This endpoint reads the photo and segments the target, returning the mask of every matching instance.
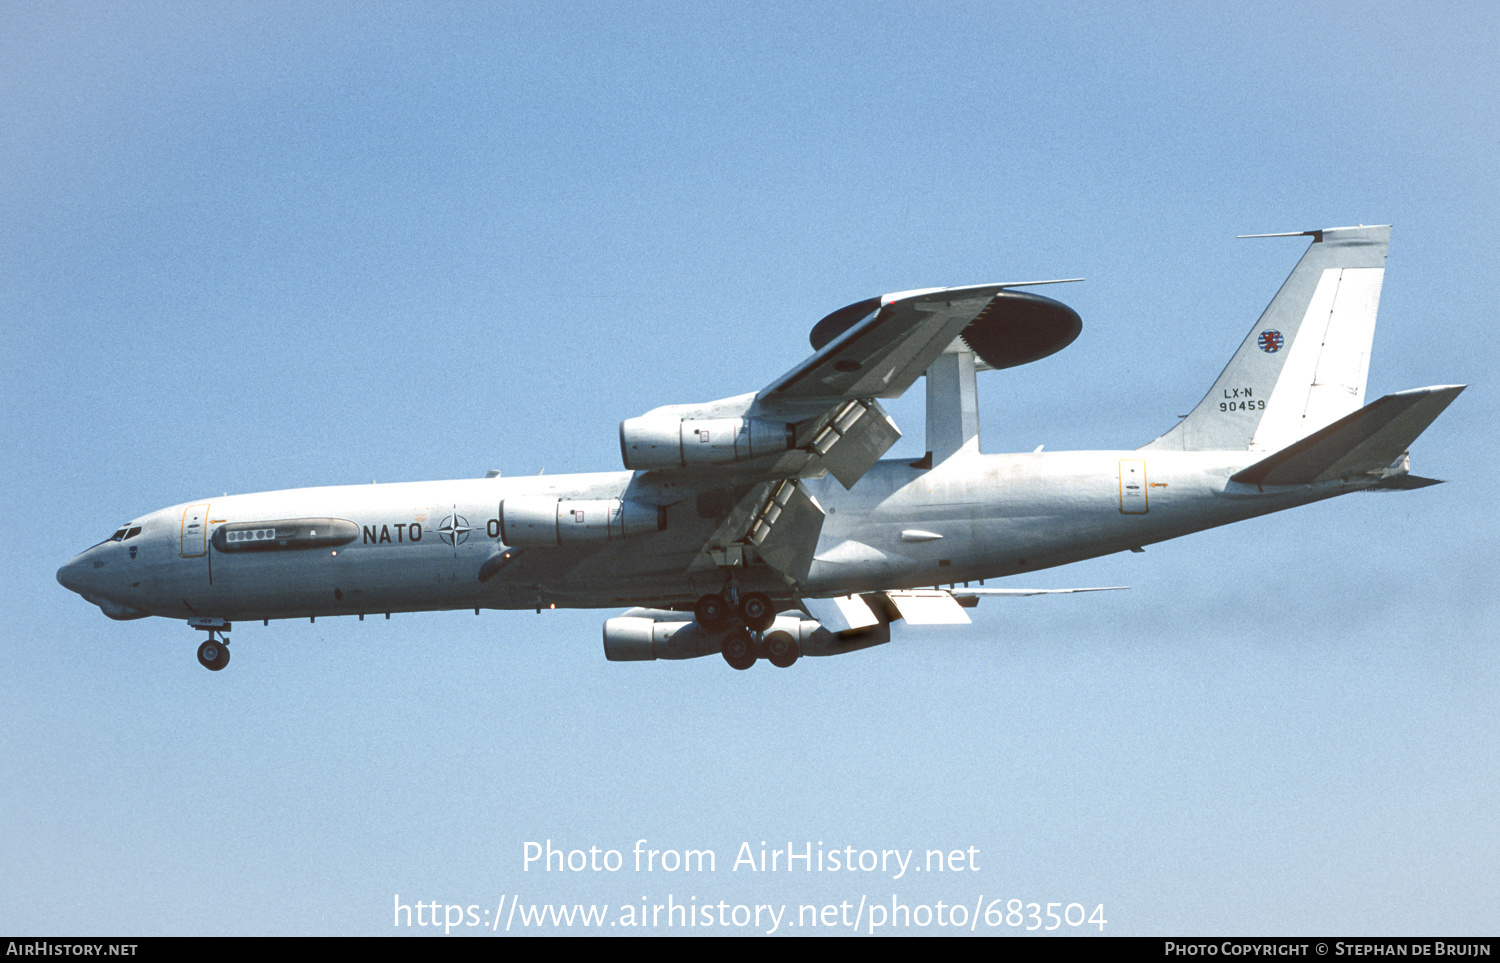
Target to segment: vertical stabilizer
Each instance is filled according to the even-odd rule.
[[[1391,227],[1375,226],[1304,232],[1314,240],[1206,396],[1182,422],[1145,447],[1188,450],[1243,450],[1276,451],[1359,409],[1363,404],[1370,353]]]

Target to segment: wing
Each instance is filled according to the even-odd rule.
[[[899,397],[960,336],[992,367],[1007,367],[1045,356],[1071,343],[1082,327],[1076,313],[1055,301],[1008,289],[1041,281],[904,291],[858,302],[826,316],[812,332],[813,355],[756,393],[705,404],[667,406],[621,423],[621,443],[626,467],[639,470],[631,488],[641,497],[655,501],[715,490],[734,491],[734,508],[726,511],[693,567],[734,566],[760,557],[794,583],[805,576],[824,513],[801,480],[828,473],[850,489],[902,435],[877,400]]]
[[[974,606],[983,597],[1012,597],[1120,590],[1128,588],[1124,586],[1053,589],[959,588],[945,590],[941,588],[894,590],[833,598],[802,598],[800,603],[810,616],[833,633],[857,630],[900,617],[912,625],[970,624],[972,620],[963,610]]]
[[[894,398],[899,397],[986,307],[1006,285],[986,285],[891,294],[850,305],[824,319],[820,325],[851,320],[855,322],[832,338],[812,356],[766,387],[758,396],[769,406],[791,405],[802,399]]]
[[[900,438],[900,432],[879,407],[876,399],[900,397],[956,339],[962,338],[988,368],[1010,367],[1043,358],[1072,342],[1082,329],[1078,314],[1057,301],[1010,288],[1055,282],[1013,282],[1004,284],[928,289],[891,294],[852,304],[823,318],[810,334],[816,353],[757,393],[749,413],[754,417],[814,422],[799,440],[818,456],[818,467],[831,473],[848,489]]]

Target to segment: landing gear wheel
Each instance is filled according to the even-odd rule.
[[[716,594],[709,594],[701,597],[694,606],[695,619],[701,627],[710,632],[717,632],[727,627],[731,617],[731,608],[723,596]]]
[[[753,631],[763,631],[771,627],[775,620],[776,612],[769,597],[760,592],[752,592],[741,596],[738,607],[738,615]]]
[[[774,665],[781,668],[787,668],[794,664],[800,656],[800,647],[796,640],[788,633],[781,631],[776,631],[766,635],[763,640],[767,653],[768,660]]]
[[[212,671],[220,671],[229,663],[230,654],[226,644],[218,640],[211,639],[201,644],[197,653],[197,658],[204,667]]]
[[[738,670],[743,670],[751,668],[757,660],[754,642],[748,630],[742,628],[730,633],[723,641],[721,651],[726,662],[732,667]]]

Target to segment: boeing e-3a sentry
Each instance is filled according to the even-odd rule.
[[[827,315],[810,332],[814,354],[759,391],[705,403],[663,406],[619,425],[624,471],[316,488],[198,499],[138,517],[58,570],[58,580],[118,621],[160,615],[209,633],[197,656],[209,670],[224,668],[231,622],[441,610],[630,606],[603,626],[605,656],[616,661],[690,658],[718,653],[740,670],[762,658],[786,668],[802,657],[842,654],[890,641],[892,623],[968,623],[967,609],[984,597],[1078,591],[994,587],[987,580],[1026,574],[1357,491],[1421,488],[1437,481],[1409,474],[1408,447],[1464,388],[1437,385],[1363,401],[1390,228],[1362,226],[1295,233],[1312,239],[1304,255],[1198,406],[1160,437],[1134,450],[981,454],[975,372],[1023,365],[1059,351],[1078,337],[1082,322],[1072,308],[1009,283],[908,291],[860,301]],[[901,434],[878,402],[898,396],[926,376],[926,454],[920,459],[881,459]]]

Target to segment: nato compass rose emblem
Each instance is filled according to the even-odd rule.
[[[467,518],[458,514],[454,504],[454,511],[441,522],[436,530],[445,543],[454,547],[456,552],[457,545],[465,542],[474,529],[469,526]]]
[[[1259,334],[1257,342],[1261,350],[1268,353],[1275,353],[1280,350],[1284,342],[1284,337],[1278,330],[1270,329]]]

